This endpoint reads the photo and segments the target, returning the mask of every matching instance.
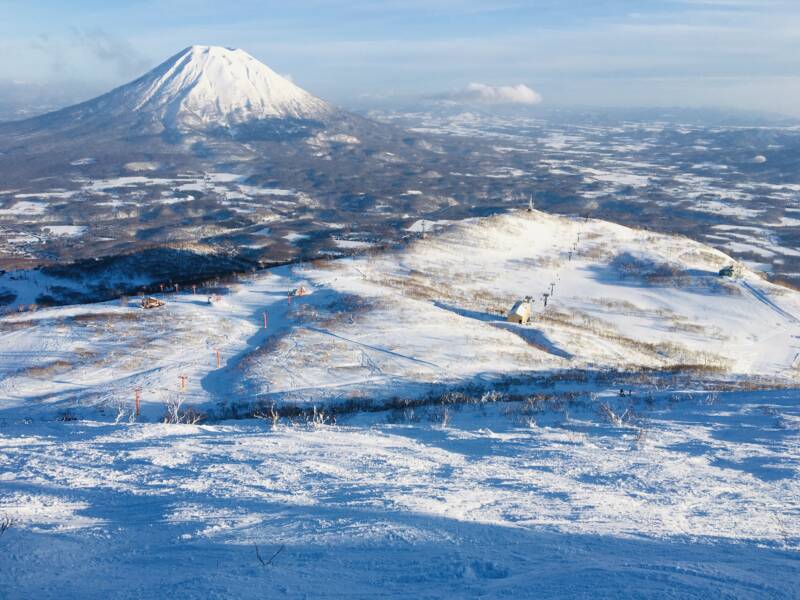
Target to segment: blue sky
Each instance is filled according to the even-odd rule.
[[[542,94],[545,103],[614,106],[719,106],[776,111],[800,116],[800,0],[497,0],[493,3],[474,0],[340,0],[286,0],[281,2],[246,0],[135,0],[114,2],[94,0],[0,0],[0,82],[43,83],[81,89],[86,96],[128,81],[188,45],[196,43],[241,47],[312,92],[344,105],[373,101],[394,100],[452,92],[475,82],[492,86],[524,84]]]

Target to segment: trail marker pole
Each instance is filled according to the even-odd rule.
[[[217,368],[221,368],[221,354],[219,349],[216,350]]]
[[[140,416],[140,409],[141,393],[141,389],[142,388],[138,387],[134,389],[135,395],[135,416]]]
[[[268,313],[265,311],[263,314],[263,325],[264,329],[267,329],[268,325]]]

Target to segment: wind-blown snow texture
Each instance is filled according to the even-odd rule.
[[[435,412],[417,411],[410,420],[387,424],[385,414],[316,427],[244,421],[205,426],[144,424],[6,422],[0,429],[0,511],[18,520],[0,539],[0,596],[7,599],[210,598],[691,598],[784,599],[800,595],[797,573],[800,524],[800,413],[792,392],[721,396],[665,394],[641,410],[647,421],[644,441],[633,427],[615,427],[588,410],[569,405],[525,415],[520,406],[464,408],[443,428]]]

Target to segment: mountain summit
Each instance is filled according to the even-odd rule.
[[[177,133],[236,130],[247,124],[267,124],[284,128],[311,123],[322,124],[336,119],[342,112],[281,76],[243,50],[212,46],[191,46],[181,51],[141,77],[92,100],[10,126],[12,131],[21,133],[68,132],[81,137],[111,130],[122,132],[124,137],[172,132]]]
[[[104,98],[118,110],[150,113],[169,127],[231,126],[243,122],[271,118],[322,119],[335,111],[330,105],[310,94],[278,74],[243,50],[211,46],[190,46],[137,80],[113,91]]]
[[[299,87],[242,50],[213,46],[190,46],[136,79],[93,99],[46,114],[19,121],[0,123],[0,178],[7,188],[47,177],[50,182],[61,176],[72,178],[76,172],[96,178],[110,177],[146,166],[176,173],[210,169],[216,164],[257,163],[262,172],[283,173],[287,188],[298,188],[303,180],[312,188],[320,184],[323,160],[339,178],[343,172],[378,173],[391,161],[410,161],[417,151],[412,136],[388,124],[375,122],[333,106]]]
[[[322,120],[335,112],[334,108],[324,101],[310,94],[278,74],[243,50],[212,46],[192,46],[183,50],[140,78],[81,106],[93,112],[97,111],[121,115],[134,114],[146,117],[149,122],[160,122],[166,129],[203,129],[211,127],[229,127],[246,122],[267,119],[299,119]]]

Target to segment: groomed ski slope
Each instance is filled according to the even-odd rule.
[[[412,241],[407,247],[337,261],[278,268],[226,284],[221,301],[209,305],[206,291],[164,295],[166,307],[143,311],[134,297],[126,307],[117,302],[56,308],[6,316],[0,322],[0,414],[53,415],[65,410],[109,418],[126,418],[139,387],[144,419],[160,419],[166,401],[179,395],[184,403],[207,410],[272,402],[310,404],[368,398],[415,397],[450,387],[474,384],[486,387],[506,378],[564,371],[653,370],[691,367],[709,377],[731,380],[765,379],[787,383],[797,380],[796,361],[800,348],[800,293],[768,283],[745,268],[739,280],[718,277],[717,270],[734,262],[724,254],[687,239],[631,229],[601,221],[550,216],[540,212],[521,212],[453,224],[436,236]],[[503,317],[512,303],[527,295],[534,297],[535,320],[526,326],[507,323]],[[311,293],[289,300],[288,293],[302,285]],[[541,294],[552,292],[545,309]]]

